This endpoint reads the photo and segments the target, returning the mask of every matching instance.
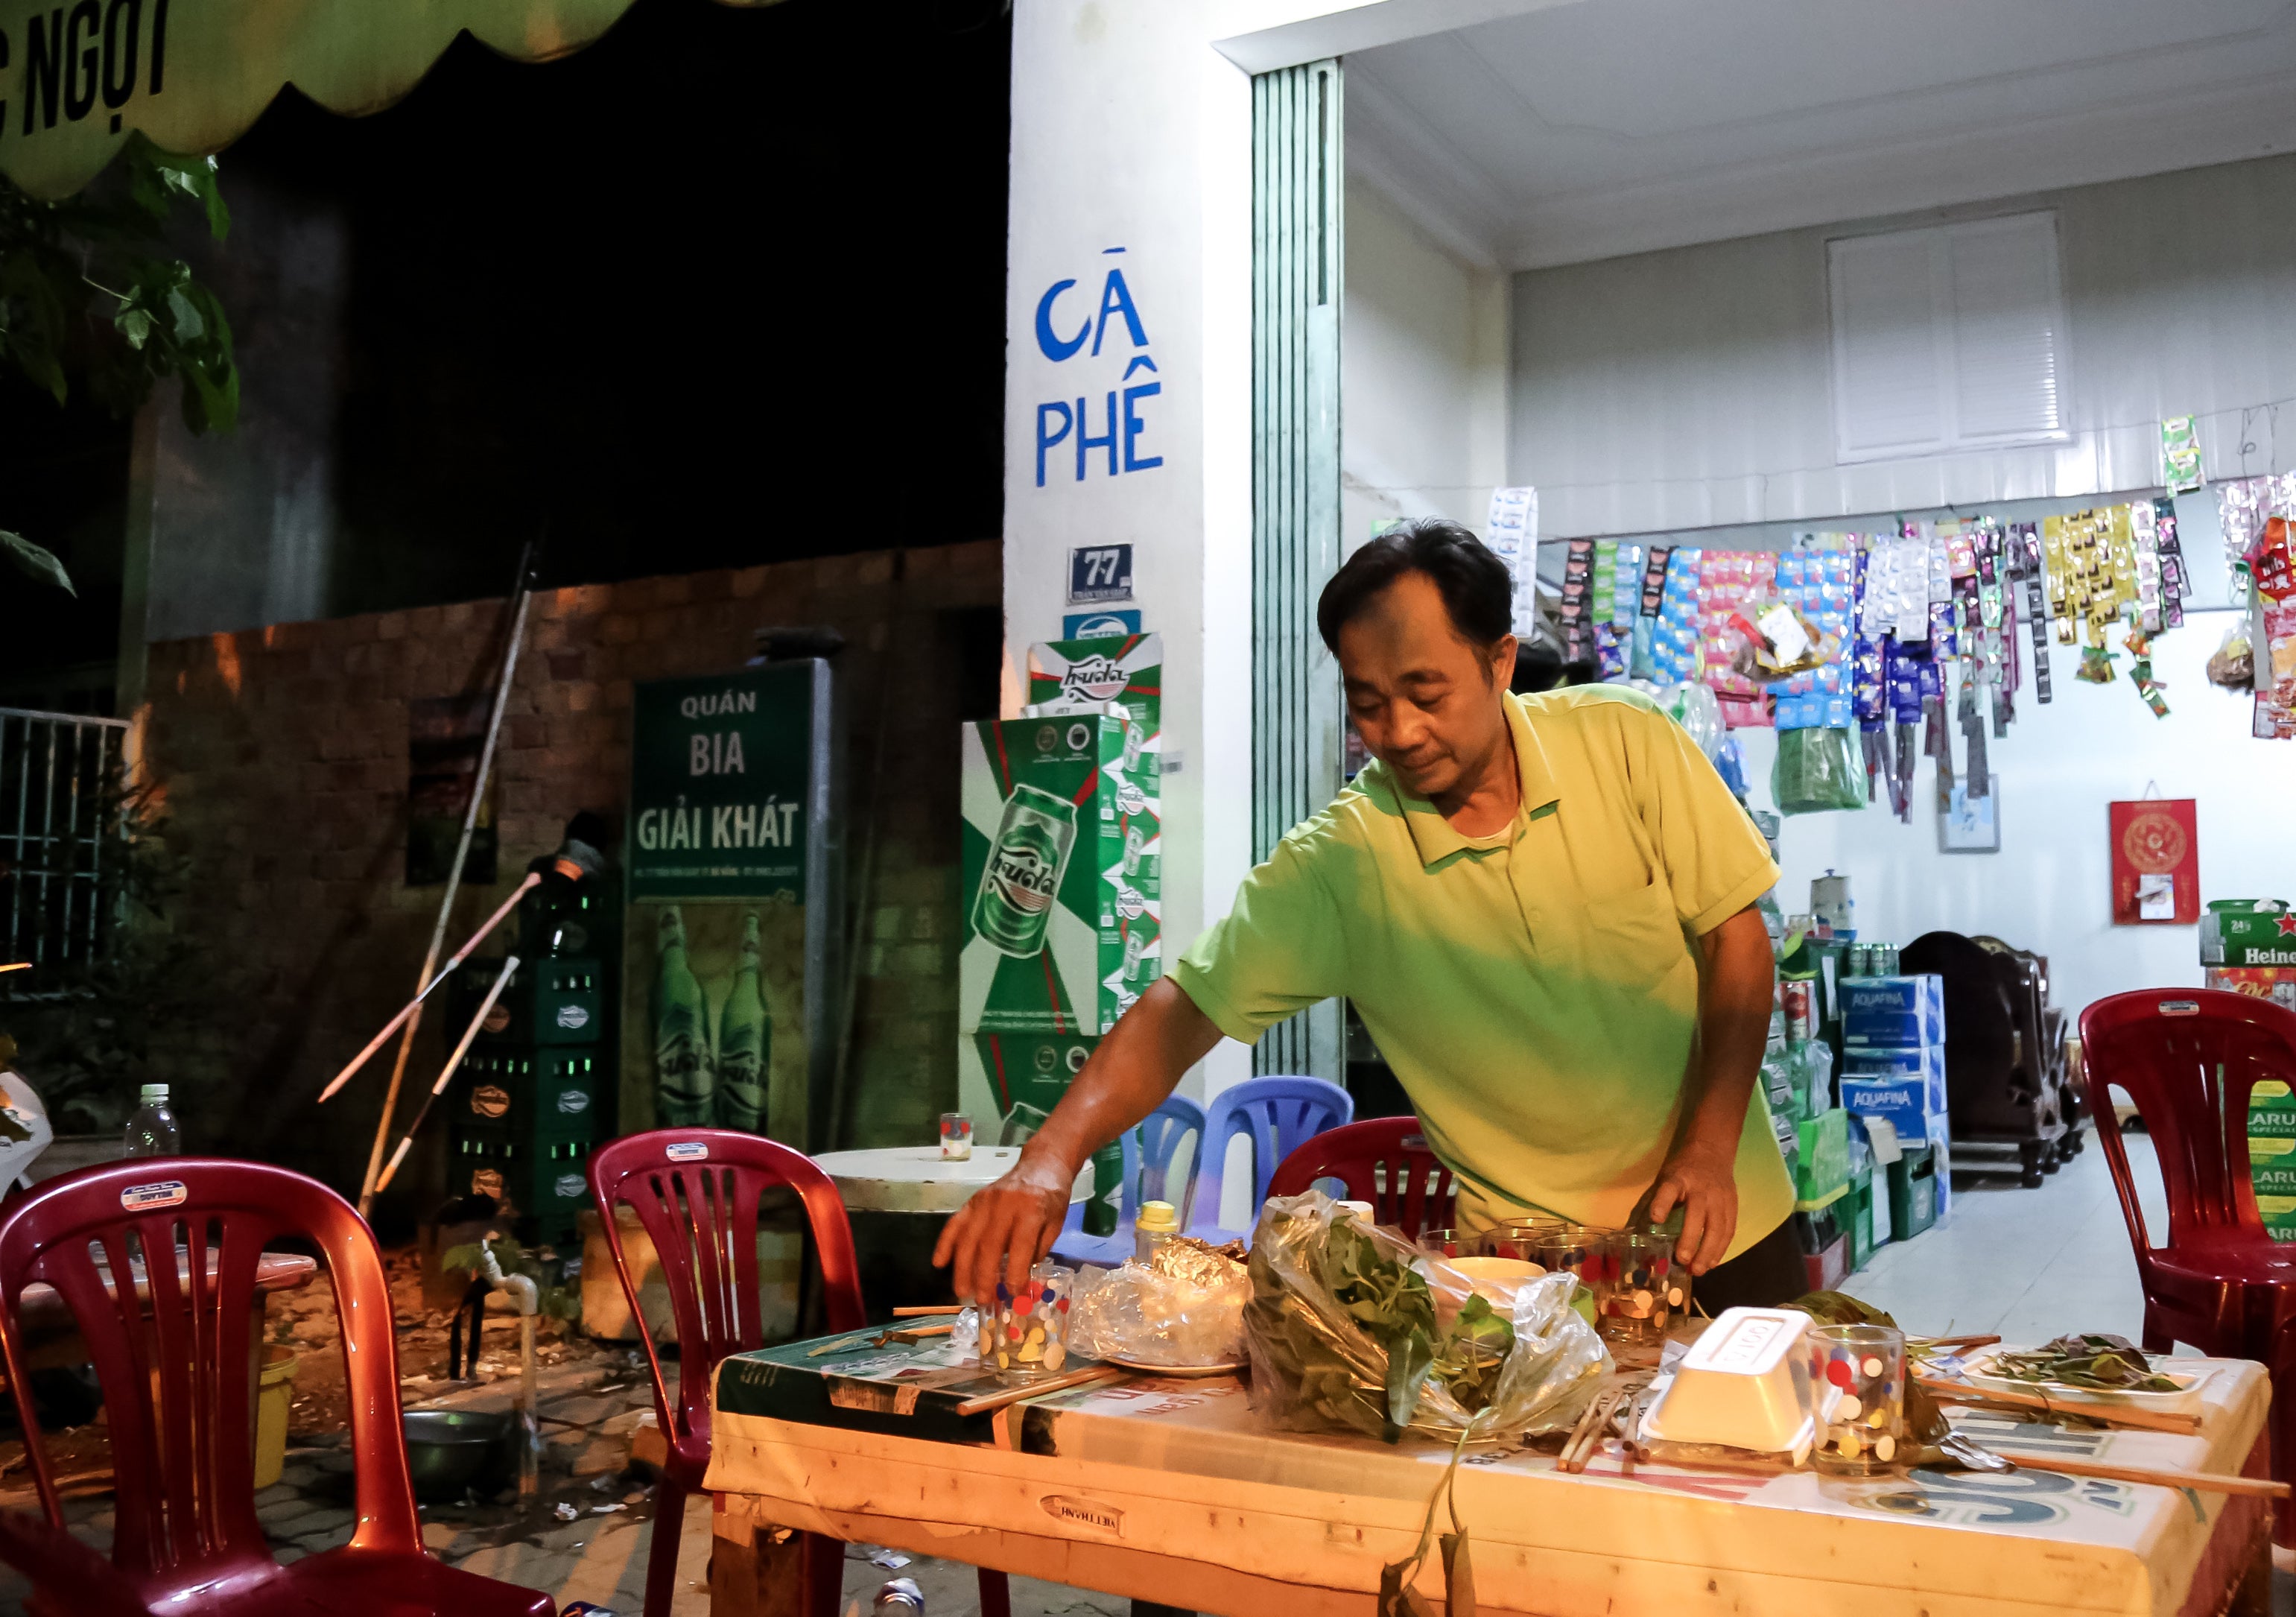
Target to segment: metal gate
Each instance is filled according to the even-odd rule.
[[[118,919],[118,879],[127,851],[121,813],[127,720],[0,708],[0,923],[5,926],[4,960],[32,963],[34,970],[0,975],[0,991],[15,997],[54,989],[70,972],[103,957]]]
[[[1342,710],[1337,668],[1314,628],[1315,600],[1339,562],[1341,468],[1340,342],[1343,187],[1341,64],[1335,58],[1256,76],[1253,81],[1253,841],[1255,859],[1264,859],[1289,828],[1324,808],[1341,787]],[[1255,1071],[1343,1079],[1341,1006],[1331,1000],[1270,1030],[1254,1049]]]

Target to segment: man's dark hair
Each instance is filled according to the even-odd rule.
[[[1489,648],[1513,631],[1512,580],[1505,564],[1466,528],[1447,519],[1423,518],[1408,521],[1375,538],[1354,553],[1326,584],[1318,601],[1317,627],[1326,646],[1336,653],[1339,629],[1365,611],[1373,599],[1408,572],[1423,573],[1437,587],[1455,630],[1471,644]]]

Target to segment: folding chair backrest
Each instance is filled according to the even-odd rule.
[[[2213,989],[2163,989],[2119,994],[2093,1003],[2082,1013],[2081,1026],[2088,1098],[2132,1232],[2144,1228],[2110,1091],[2115,1085],[2127,1093],[2153,1139],[2169,1204],[2169,1247],[2236,1231],[2265,1238],[2251,1182],[2247,1129],[2252,1090],[2268,1079],[2296,1086],[2296,1014],[2264,999]]]
[[[1249,1079],[1222,1090],[1209,1103],[1195,1183],[1193,1227],[1208,1227],[1220,1223],[1226,1165],[1231,1142],[1241,1134],[1252,1141],[1251,1187],[1245,1221],[1247,1229],[1256,1218],[1278,1164],[1313,1137],[1350,1122],[1354,1102],[1344,1088],[1316,1077],[1266,1076]]]
[[[1268,1186],[1271,1198],[1301,1194],[1319,1179],[1337,1179],[1346,1186],[1348,1199],[1371,1202],[1377,1224],[1395,1227],[1414,1239],[1429,1228],[1451,1227],[1456,1222],[1456,1179],[1428,1146],[1417,1119],[1406,1116],[1359,1120],[1312,1137],[1281,1163]]]
[[[760,1197],[770,1187],[787,1186],[797,1193],[805,1210],[823,1283],[828,1323],[832,1332],[858,1328],[865,1317],[849,1221],[834,1182],[803,1153],[755,1135],[728,1129],[659,1129],[613,1141],[592,1153],[587,1173],[602,1223],[660,1389],[666,1385],[656,1345],[642,1323],[636,1279],[624,1255],[615,1212],[619,1203],[631,1206],[658,1255],[679,1347],[680,1382],[668,1440],[692,1463],[706,1460],[709,1447],[710,1377],[723,1357],[762,1345],[757,1246]]]
[[[102,1165],[47,1181],[0,1213],[0,1344],[42,1507],[52,1525],[62,1524],[55,1482],[29,1390],[22,1308],[26,1286],[43,1282],[62,1295],[89,1350],[102,1390],[115,1482],[114,1562],[153,1605],[178,1596],[197,1605],[196,1591],[274,1563],[252,1500],[257,1268],[266,1244],[301,1235],[319,1247],[341,1320],[356,1468],[356,1547],[414,1555],[422,1553],[401,1425],[392,1308],[386,1275],[370,1227],[326,1186],[282,1168],[239,1161],[166,1158]]]

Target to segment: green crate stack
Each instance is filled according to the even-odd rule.
[[[520,1221],[521,1237],[557,1245],[577,1239],[577,1214],[590,1204],[586,1178],[588,1153],[607,1129],[601,1114],[611,1108],[602,1002],[606,973],[594,957],[548,957],[522,964],[486,1019],[449,1091],[449,1188],[452,1193],[495,1194]],[[457,982],[453,1029],[466,1027],[500,970],[500,962],[481,962],[466,968]]]

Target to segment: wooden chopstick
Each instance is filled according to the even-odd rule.
[[[1996,1345],[2004,1340],[1999,1334],[1974,1334],[1912,1339],[1909,1345],[1916,1344],[1934,1348],[1968,1349]]]
[[[2153,1411],[2118,1405],[2095,1404],[2002,1389],[1972,1387],[1964,1383],[1918,1375],[1913,1378],[1939,1401],[2038,1409],[2054,1414],[2076,1416],[2111,1425],[2185,1434],[2198,1432],[2202,1418],[2195,1414]]]
[[[900,1342],[913,1342],[923,1340],[951,1335],[955,1328],[954,1321],[895,1330],[890,1333],[891,1341]]]
[[[963,1311],[964,1304],[900,1306],[893,1308],[890,1314],[896,1318],[955,1316]]]
[[[1014,1402],[1088,1384],[1123,1379],[1132,1373],[1119,1366],[1095,1365],[1030,1384],[1003,1389],[998,1391],[966,1400],[955,1406],[955,1415],[964,1417],[1000,1408]]]
[[[1625,1394],[1621,1390],[1612,1389],[1601,1393],[1563,1450],[1561,1468],[1570,1475],[1582,1472],[1594,1453]]]
[[[2031,1458],[2014,1453],[2004,1453],[2000,1456],[2020,1468],[2179,1489],[2279,1499],[2292,1497],[2288,1482],[2232,1474],[2117,1465],[2060,1457]]]

